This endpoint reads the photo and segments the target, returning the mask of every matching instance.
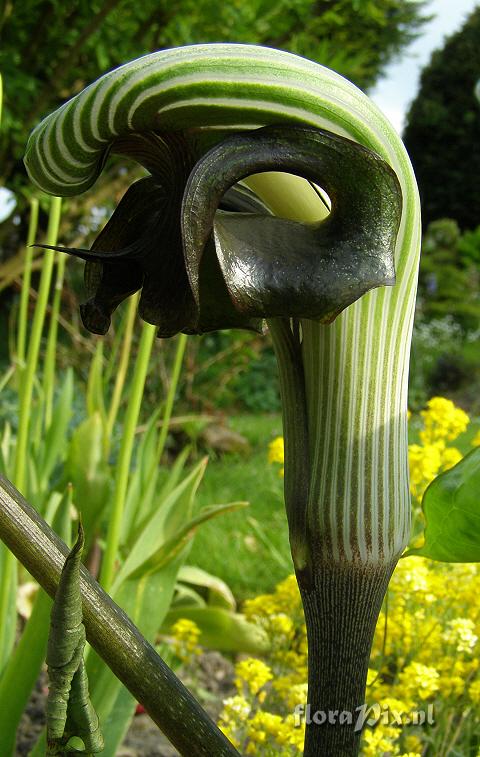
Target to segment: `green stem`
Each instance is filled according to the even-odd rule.
[[[55,383],[55,372],[56,352],[58,329],[58,318],[60,310],[61,298],[63,287],[66,259],[66,255],[62,253],[55,253],[55,257],[57,265],[57,272],[53,299],[51,311],[50,323],[45,357],[43,383],[45,401],[45,409],[44,424],[46,429],[50,426],[53,412],[53,403]]]
[[[26,337],[27,331],[28,309],[33,255],[33,245],[37,231],[39,204],[38,199],[32,198],[30,202],[30,216],[24,264],[24,268],[19,311],[17,343],[17,361],[21,370],[23,370],[25,361]]]
[[[116,420],[128,369],[132,344],[133,330],[139,296],[138,292],[129,299],[125,330],[114,388],[105,426],[104,445],[105,458],[108,458],[114,425]]]
[[[33,387],[50,287],[54,259],[52,255],[47,253],[44,259],[37,302],[35,310],[26,363],[23,377],[21,382],[19,404],[19,423],[14,465],[14,482],[20,491],[24,491],[26,483],[26,475],[27,453]],[[15,560],[12,554],[6,553],[0,585],[0,653],[4,653],[5,641],[8,627],[9,605],[11,595],[16,593],[16,581]],[[56,197],[52,199],[46,243],[52,245],[56,243],[61,209],[61,198]]]
[[[156,459],[160,462],[162,457],[168,433],[173,407],[175,397],[187,342],[187,336],[184,334],[179,334],[170,383],[167,395],[164,413],[158,442]]]
[[[142,703],[154,721],[183,756],[195,757],[238,757],[238,752],[211,720],[207,714],[124,613],[92,578],[86,569],[81,567],[81,589],[84,621],[88,640],[138,702]],[[51,596],[55,595],[62,567],[69,550],[48,525],[9,482],[0,477],[0,537],[33,576]]]
[[[25,488],[27,454],[29,423],[35,374],[38,362],[41,339],[45,318],[55,257],[49,252],[45,254],[43,263],[37,302],[36,304],[24,374],[21,386],[19,408],[19,423],[14,472],[14,483],[21,491]],[[61,210],[61,198],[53,197],[52,201],[46,240],[46,244],[52,245],[56,244]]]
[[[156,333],[156,327],[150,324],[144,323],[130,391],[130,396],[125,418],[119,455],[116,465],[113,501],[110,514],[105,553],[103,559],[100,581],[107,592],[113,581],[120,539],[122,521],[135,435],[135,430],[138,420],[140,408],[150,356]]]

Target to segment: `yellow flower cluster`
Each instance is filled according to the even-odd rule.
[[[371,669],[369,677],[368,700],[386,702],[393,695],[404,703],[403,712],[423,712],[428,704],[433,705],[434,725],[396,728],[396,737],[386,736],[391,742],[388,753],[398,754],[397,749],[423,754],[428,741],[433,754],[439,753],[465,755],[474,754],[474,735],[480,727],[480,684],[477,642],[480,631],[479,567],[475,564],[451,564],[435,562],[419,557],[411,557],[400,561],[390,583],[387,618],[383,610],[380,616],[371,657]],[[415,736],[419,744],[414,748],[404,740],[407,735]],[[375,757],[379,753],[365,748],[365,757]],[[442,744],[449,744],[449,749],[442,752]],[[384,729],[381,723],[375,730]]]
[[[295,727],[293,714],[282,715],[261,708],[269,692],[267,686],[273,677],[273,670],[262,661],[252,658],[248,658],[235,665],[235,684],[239,694],[225,700],[219,721],[219,727],[242,754],[251,755],[260,754],[264,757],[273,757],[278,754],[282,757],[290,757],[299,753],[303,745],[304,729]]]
[[[253,658],[248,658],[236,664],[236,686],[240,695],[246,688],[248,693],[254,696],[259,695],[260,691],[268,681],[272,679],[273,675],[270,667],[260,660]]]
[[[173,650],[178,658],[185,664],[191,663],[194,657],[201,653],[201,648],[198,643],[201,632],[196,623],[188,619],[181,618],[172,626],[171,633]]]
[[[241,752],[266,757],[277,755],[284,757],[301,754],[304,740],[304,724],[294,724],[294,709],[297,704],[307,702],[307,649],[306,630],[300,596],[295,578],[292,574],[280,583],[273,594],[259,596],[246,601],[243,609],[247,619],[264,627],[271,637],[271,651],[267,666],[259,660],[250,658],[237,664],[235,682],[241,701],[237,697],[226,701],[220,717],[219,726]]]
[[[469,416],[461,409],[454,405],[452,401],[442,397],[433,397],[428,401],[426,410],[420,412],[424,422],[424,428],[420,433],[420,438],[423,444],[430,444],[440,440],[446,440],[450,441],[454,440],[462,433],[466,430],[469,422]]]
[[[427,408],[420,413],[423,421],[423,427],[419,434],[421,444],[413,444],[409,446],[410,484],[411,491],[415,498],[420,501],[429,483],[440,473],[456,465],[461,460],[462,455],[456,447],[447,446],[447,442],[453,441],[466,430],[469,422],[469,417],[462,409],[454,405],[453,401],[440,397],[433,397],[427,404]]]
[[[270,464],[274,463],[278,463],[283,466],[279,469],[279,474],[282,478],[284,475],[284,440],[281,435],[270,442],[268,449],[268,461]]]
[[[480,568],[475,564],[447,564],[414,557],[400,561],[393,575],[389,590],[388,607],[380,615],[373,647],[367,684],[367,704],[378,706],[384,714],[375,727],[367,727],[363,732],[362,757],[421,757],[429,744],[433,754],[473,755],[480,724],[480,664],[478,652],[480,629]],[[244,612],[249,620],[259,623],[272,635],[272,650],[266,662],[250,659],[241,661],[236,667],[236,683],[239,694],[224,703],[219,725],[242,753],[260,757],[301,755],[305,727],[295,727],[293,716],[295,706],[307,703],[307,641],[300,597],[294,576],[289,576],[273,593],[245,601]],[[421,724],[430,708],[434,724]],[[405,722],[414,714],[418,724]],[[402,723],[395,722],[397,712],[403,716]],[[442,744],[448,744],[450,751],[442,752]]]

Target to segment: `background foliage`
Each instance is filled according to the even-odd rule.
[[[301,54],[334,68],[365,89],[373,84],[389,60],[408,42],[421,26],[423,4],[412,0],[379,0],[375,2],[312,0],[280,0],[274,4],[267,0],[237,0],[223,4],[213,4],[207,0],[182,0],[172,3],[167,0],[148,0],[141,4],[125,0],[100,0],[70,4],[55,0],[29,0],[20,4],[4,3],[0,24],[1,35],[0,68],[4,77],[5,94],[3,132],[0,157],[3,184],[23,181],[21,161],[28,133],[38,120],[106,71],[130,60],[153,51],[180,45],[218,41],[244,42],[269,45]]]
[[[480,77],[480,6],[467,19],[462,29],[448,38],[443,48],[434,53],[428,66],[424,69],[418,94],[410,109],[404,134],[404,140],[412,160],[419,185],[422,204],[422,214],[425,226],[437,218],[446,217],[455,219],[463,230],[477,227],[480,219],[480,189],[478,178],[480,171],[480,104],[474,94],[476,84]]]

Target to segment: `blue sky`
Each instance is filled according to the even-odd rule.
[[[383,78],[369,94],[400,134],[403,127],[405,115],[411,102],[415,97],[418,89],[420,73],[425,64],[429,61],[432,51],[442,46],[444,38],[458,30],[472,10],[480,5],[479,0],[431,0],[425,10],[430,15],[436,15],[424,28],[422,35],[407,48],[402,51],[400,59],[388,67]]]

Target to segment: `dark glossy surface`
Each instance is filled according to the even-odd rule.
[[[152,175],[132,184],[90,251],[61,248],[86,260],[85,281],[90,298],[80,310],[86,328],[102,335],[109,329],[111,314],[122,300],[141,288],[139,312],[143,319],[159,327],[159,336],[169,337],[180,331],[191,334],[225,328],[260,329],[261,319],[279,316],[305,318],[329,322],[371,288],[395,284],[393,254],[401,216],[401,190],[393,170],[375,154],[356,143],[321,130],[308,127],[284,126],[263,128],[228,137],[196,161],[193,148],[178,134],[132,134],[115,141],[110,149],[139,161]],[[295,174],[325,188],[333,204],[329,218],[315,225],[273,217],[254,194],[234,186],[244,177],[264,171],[280,171]]]

